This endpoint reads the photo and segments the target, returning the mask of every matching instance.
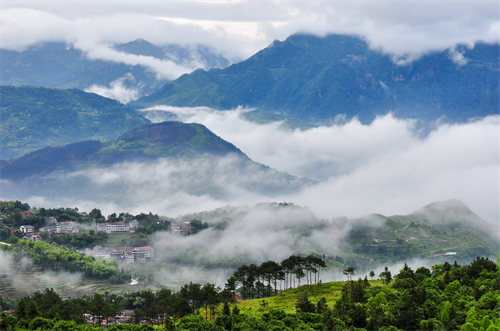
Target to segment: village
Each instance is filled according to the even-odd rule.
[[[50,240],[51,236],[56,236],[60,234],[86,234],[105,233],[109,235],[120,234],[132,234],[136,233],[139,227],[139,220],[133,219],[128,221],[106,222],[96,222],[91,225],[82,224],[72,221],[63,221],[59,222],[55,217],[51,216],[46,218],[45,225],[36,231],[35,227],[29,224],[23,224],[19,228],[11,227],[10,230],[12,235],[18,231],[22,232],[22,239],[36,241]],[[148,246],[131,246],[105,247],[102,245],[97,245],[92,248],[78,249],[78,253],[96,258],[110,259],[127,265],[136,264],[142,264],[148,262],[152,262],[155,255],[154,247]],[[189,235],[193,230],[192,222],[182,222],[181,224],[171,224],[171,233],[179,235]],[[37,212],[31,209],[22,213],[21,218],[26,221]]]

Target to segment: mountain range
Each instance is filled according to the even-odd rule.
[[[435,120],[444,116],[451,121],[465,121],[470,118],[499,113],[500,46],[478,43],[471,49],[459,44],[452,50],[430,53],[415,61],[405,64],[396,64],[389,55],[371,49],[363,39],[351,36],[333,34],[323,37],[300,34],[294,34],[282,42],[277,41],[249,58],[223,69],[198,70],[167,83],[156,91],[128,105],[137,109],[162,104],[182,107],[205,106],[224,110],[239,106],[252,107],[313,122],[331,121],[340,115],[349,118],[356,116],[363,122],[369,122],[378,115],[392,112],[399,117]]]
[[[107,86],[112,82],[125,77],[129,78],[122,82],[128,87],[133,87],[140,90],[144,94],[149,94],[166,83],[167,79],[160,79],[149,69],[140,65],[130,65],[110,61],[89,59],[84,52],[64,43],[51,42],[35,45],[21,52],[0,49],[0,84],[17,86],[24,85],[31,85],[62,88],[73,88],[84,90],[94,85]],[[229,61],[206,47],[201,45],[184,46],[175,44],[167,45],[162,48],[142,39],[138,39],[131,42],[112,46],[116,51],[129,54],[148,56],[161,60],[169,60],[181,65],[195,62],[206,68],[223,67],[229,65]]]

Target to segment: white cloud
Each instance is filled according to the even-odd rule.
[[[86,89],[85,88],[85,92],[95,93],[99,95],[117,100],[125,104],[131,101],[137,100],[141,95],[139,89],[133,88],[127,88],[125,85],[125,81],[128,80],[134,81],[135,80],[132,74],[129,73],[123,77],[111,82],[109,88],[104,86],[97,85],[93,85]]]
[[[168,2],[148,3],[111,1],[106,3],[68,2],[49,3],[42,1],[28,2],[2,2],[2,47],[10,49],[21,49],[36,42],[57,40],[72,43],[92,40],[97,46],[108,43],[122,43],[142,38],[159,45],[172,43],[209,45],[231,60],[246,58],[270,44],[275,39],[281,40],[298,31],[323,35],[330,33],[356,34],[365,37],[373,49],[380,49],[393,55],[394,59],[402,63],[412,60],[430,51],[447,49],[460,42],[473,46],[476,41],[498,42],[500,38],[497,2],[415,1],[387,2],[374,1],[352,2],[231,2]]]
[[[289,201],[308,206],[321,217],[330,217],[344,215],[352,217],[374,212],[390,215],[398,213],[407,214],[431,202],[447,200],[454,198],[461,200],[482,218],[490,222],[498,222],[498,189],[494,178],[498,178],[498,128],[500,116],[493,116],[456,125],[436,123],[436,128],[423,138],[414,121],[396,119],[390,115],[379,117],[367,126],[354,119],[342,125],[324,126],[305,131],[288,131],[280,128],[280,123],[261,125],[242,120],[241,109],[234,111],[216,111],[202,107],[192,109],[158,106],[157,110],[161,109],[176,114],[182,121],[201,123],[224,139],[233,143],[254,160],[293,175],[325,180],[323,182],[295,195],[285,196],[281,195],[277,201]]]

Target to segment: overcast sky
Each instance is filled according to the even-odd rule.
[[[123,43],[142,38],[158,45],[173,43],[208,45],[231,60],[244,59],[270,44],[275,39],[283,40],[295,32],[306,32],[321,35],[329,33],[344,33],[362,35],[373,48],[380,49],[397,57],[414,58],[433,50],[444,50],[459,42],[474,45],[475,41],[497,42],[499,38],[499,5],[497,1],[281,1],[105,1],[2,1],[1,34],[1,48],[21,50],[34,43],[52,41],[65,41],[97,57],[104,53],[96,50],[109,43]],[[109,60],[110,54],[103,55]]]

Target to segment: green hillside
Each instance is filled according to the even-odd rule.
[[[18,157],[26,153],[48,146],[58,146],[90,139],[107,140],[116,138],[121,134],[133,128],[150,122],[130,108],[112,99],[74,89],[67,90],[51,88],[28,86],[15,87],[11,86],[0,86],[1,103],[0,108],[0,159],[9,159]]]
[[[340,35],[330,35],[323,38],[299,34],[291,36],[282,42],[276,41],[250,58],[224,69],[197,70],[165,85],[153,93],[128,104],[132,107],[139,108],[162,104],[174,106],[206,106],[218,109],[230,109],[239,106],[257,107],[261,110],[276,112],[308,121],[322,121],[335,118],[338,114],[346,114],[348,118],[358,116],[363,122],[370,121],[377,115],[393,111],[397,116],[427,119],[437,119],[444,115],[451,121],[463,121],[473,117],[497,114],[499,110],[498,103],[500,68],[498,58],[499,46],[478,43],[472,50],[459,45],[457,51],[462,52],[468,63],[460,65],[452,61],[449,51],[429,54],[407,65],[396,65],[389,56],[370,49],[365,41],[355,37]]]

